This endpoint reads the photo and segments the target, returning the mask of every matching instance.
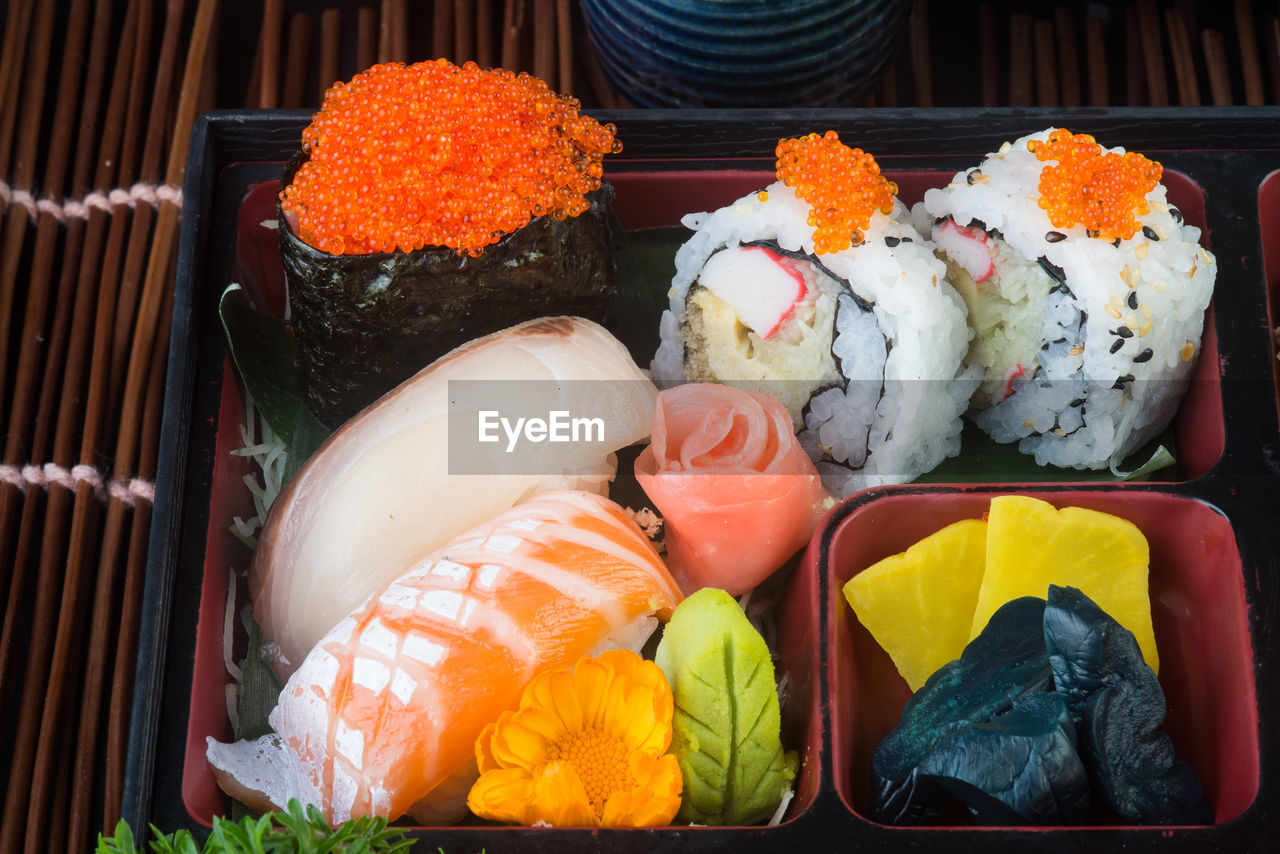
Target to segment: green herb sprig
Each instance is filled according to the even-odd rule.
[[[155,854],[402,854],[409,851],[413,843],[401,828],[388,828],[385,817],[362,817],[331,827],[317,808],[310,804],[305,808],[295,799],[290,799],[286,811],[266,814],[256,819],[249,817],[238,822],[219,817],[214,819],[212,830],[203,847],[199,847],[189,831],[182,830],[166,835],[153,825],[149,851]],[[112,838],[98,837],[97,854],[143,854],[149,848],[137,846],[128,823],[121,819]]]

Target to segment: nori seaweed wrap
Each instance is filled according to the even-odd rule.
[[[560,220],[545,214],[490,246],[477,258],[444,246],[409,252],[337,255],[318,250],[299,239],[279,212],[279,239],[293,327],[298,342],[299,376],[308,407],[326,426],[335,427],[434,360],[467,341],[530,319],[551,315],[576,315],[603,322],[612,304],[616,282],[608,206],[615,195],[607,182],[587,196],[590,206],[584,214]],[[287,166],[282,184],[286,187],[306,157],[300,151]]]
[[[616,276],[608,205],[614,192],[603,180],[602,156],[621,150],[614,127],[580,114],[580,102],[528,74],[439,61],[379,64],[327,90],[322,106],[302,134],[301,150],[286,167],[279,197],[280,246],[298,352],[300,382],[309,408],[328,426],[335,427],[439,357],[470,340],[543,315],[576,315],[602,321],[612,305]]]

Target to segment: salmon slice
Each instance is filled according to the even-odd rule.
[[[683,597],[653,547],[624,510],[610,500],[588,492],[564,491],[536,496],[460,536],[421,561],[342,620],[322,638],[287,683],[269,720],[275,732],[258,740],[225,745],[209,738],[207,757],[223,790],[259,809],[280,809],[291,796],[318,806],[332,823],[361,815],[401,816],[440,786],[464,797],[469,786],[456,781],[474,759],[474,743],[484,726],[517,704],[522,689],[542,670],[573,664],[578,658],[618,646],[639,650],[660,619],[665,619]]]
[[[755,587],[807,543],[824,513],[834,502],[822,486],[817,470],[792,433],[792,422],[786,409],[774,396],[711,383],[687,383],[659,392],[649,444],[634,463],[637,480],[664,518],[668,564],[686,595],[704,587],[717,587],[737,596]]]

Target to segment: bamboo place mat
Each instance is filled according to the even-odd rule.
[[[162,400],[172,284],[189,131],[197,114],[222,107],[316,107],[326,87],[376,62],[446,57],[531,71],[591,107],[625,107],[593,57],[576,2],[569,0],[460,0],[303,3],[134,0],[13,1],[0,5],[4,26],[0,62],[0,434],[0,585],[4,606],[0,651],[2,718],[0,852],[90,850],[99,830],[113,827],[120,810],[126,740]],[[890,73],[859,107],[1280,104],[1280,3],[1139,2],[1135,4],[947,3],[918,1]]]

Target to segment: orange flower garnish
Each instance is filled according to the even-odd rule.
[[[815,253],[822,254],[841,251],[861,242],[874,212],[891,213],[898,187],[883,176],[873,156],[861,150],[843,145],[835,131],[828,130],[823,136],[813,133],[801,138],[780,140],[776,148],[776,177],[812,206],[806,223],[814,227]]]
[[[543,214],[562,219],[580,214],[590,206],[583,196],[601,185],[603,154],[620,151],[613,127],[580,115],[578,100],[552,92],[541,79],[500,69],[483,70],[471,61],[460,67],[442,59],[408,65],[393,63],[377,65],[328,90],[321,108],[302,135],[309,158],[281,194],[282,208],[297,215],[299,236],[313,247],[332,254],[360,254],[447,246],[478,257],[485,247]]]
[[[468,796],[468,807],[481,818],[527,825],[543,822],[556,826],[646,827],[668,825],[680,807],[683,780],[677,758],[667,752],[672,736],[673,696],[662,670],[630,651],[618,650],[581,660],[573,667],[542,673],[527,686],[517,710],[505,712],[484,730],[475,745],[480,775]]]
[[[1161,180],[1163,166],[1136,152],[1107,152],[1088,134],[1074,134],[1064,129],[1054,129],[1045,141],[1029,140],[1026,147],[1042,162],[1057,161],[1042,168],[1039,188],[1041,195],[1038,204],[1047,213],[1054,227],[1067,228],[1079,223],[1102,239],[1131,238],[1140,227],[1136,217],[1149,213],[1150,207],[1145,197]]]

